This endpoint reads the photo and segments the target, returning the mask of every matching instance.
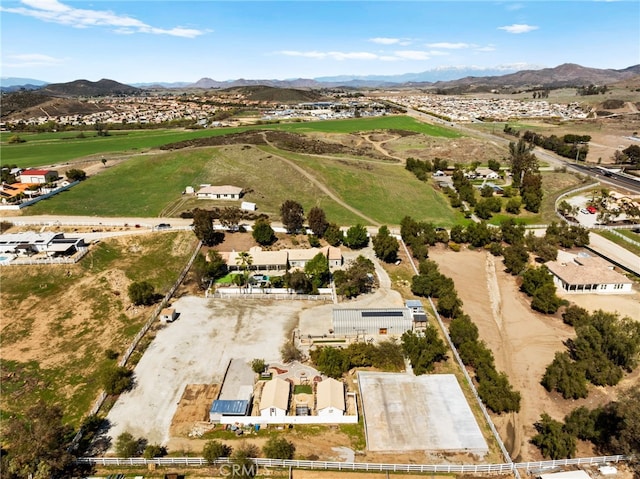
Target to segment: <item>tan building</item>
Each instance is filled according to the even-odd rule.
[[[343,416],[346,408],[345,405],[344,384],[343,383],[332,378],[325,379],[317,384],[316,399],[316,405],[317,415],[326,417],[335,416]]]
[[[265,417],[283,416],[287,415],[289,401],[290,383],[282,379],[276,377],[266,382],[263,389],[259,407],[261,416]]]

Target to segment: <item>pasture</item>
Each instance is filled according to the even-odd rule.
[[[149,281],[158,293],[165,294],[177,278],[196,245],[192,232],[169,232],[104,240],[93,248],[77,265],[8,266],[0,269],[1,291],[4,319],[0,325],[2,356],[2,394],[0,398],[1,417],[23,412],[23,408],[41,398],[59,405],[63,408],[66,420],[77,426],[102,388],[102,374],[117,363],[106,351],[111,350],[118,354],[125,350],[147,319],[152,308],[133,306],[128,298],[127,287],[133,281]]]
[[[20,167],[35,167],[62,164],[90,156],[104,157],[108,160],[110,155],[132,154],[171,143],[185,140],[230,134],[253,129],[268,129],[299,132],[350,133],[360,131],[387,129],[399,129],[413,131],[434,137],[455,138],[460,134],[442,127],[426,124],[405,116],[386,116],[382,117],[314,122],[287,123],[228,128],[194,130],[174,129],[116,130],[110,131],[110,136],[98,137],[94,131],[86,131],[84,139],[78,137],[80,132],[72,131],[49,133],[17,133],[26,142],[17,144],[9,144],[8,139],[16,133],[10,132],[0,133],[0,142],[4,164],[15,164]]]
[[[186,209],[238,204],[231,202],[214,202],[183,196],[182,192],[187,185],[197,186],[202,183],[239,185],[248,191],[244,199],[258,204],[259,211],[279,220],[279,207],[286,199],[296,199],[307,211],[314,206],[323,207],[330,221],[346,225],[358,223],[366,224],[363,218],[343,206],[284,160],[291,160],[311,174],[340,200],[380,223],[398,224],[405,215],[446,226],[451,225],[463,216],[451,208],[443,195],[417,179],[401,165],[372,161],[319,157],[297,154],[267,147],[250,147],[246,145],[230,145],[136,156],[112,168],[108,168],[71,189],[26,209],[25,214],[45,214],[154,217],[170,208],[174,215]]]

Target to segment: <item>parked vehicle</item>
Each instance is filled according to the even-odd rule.
[[[596,214],[597,213],[597,209],[593,206],[589,206],[587,207],[588,213],[592,214]]]
[[[585,208],[581,208],[580,211],[580,213],[585,214],[589,214],[589,211]]]

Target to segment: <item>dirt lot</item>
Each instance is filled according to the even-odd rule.
[[[583,405],[592,408],[615,397],[615,392],[608,388],[592,388],[588,398],[576,401],[565,401],[557,394],[550,394],[539,384],[547,365],[551,362],[556,351],[564,350],[563,341],[574,335],[573,329],[561,322],[560,315],[546,316],[532,311],[525,295],[519,291],[515,279],[504,271],[501,261],[484,251],[464,250],[458,253],[435,248],[430,251],[430,258],[437,262],[442,273],[453,278],[460,297],[464,303],[463,309],[469,314],[479,329],[480,335],[494,353],[497,369],[507,373],[513,386],[522,393],[522,407],[518,414],[494,416],[494,421],[513,459],[537,460],[540,456],[536,448],[528,442],[534,433],[533,423],[538,420],[543,411],[560,420],[574,408]],[[622,386],[638,379],[639,375],[637,371],[623,381]],[[582,443],[580,453],[591,454],[589,447]]]
[[[192,433],[201,431],[205,428],[198,428],[199,423],[209,419],[209,410],[213,401],[217,398],[220,390],[220,384],[188,384],[185,388],[178,404],[177,410],[172,419],[170,427],[170,436],[186,436]]]

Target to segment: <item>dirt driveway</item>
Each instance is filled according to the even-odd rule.
[[[233,358],[262,358],[267,361],[280,360],[280,348],[290,330],[297,324],[299,313],[310,304],[299,301],[247,301],[236,299],[209,299],[187,295],[177,301],[173,305],[180,314],[179,318],[159,331],[135,369],[135,388],[121,396],[107,416],[111,424],[109,435],[113,441],[125,430],[137,437],[145,438],[151,443],[168,444],[170,425],[185,387],[189,384],[221,383],[229,360]]]

